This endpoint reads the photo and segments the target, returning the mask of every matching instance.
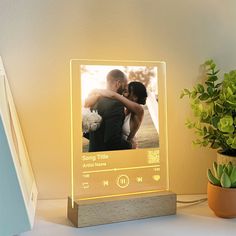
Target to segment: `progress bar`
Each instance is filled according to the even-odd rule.
[[[150,166],[142,166],[134,167],[120,168],[104,169],[104,170],[88,171],[84,171],[81,173],[86,174],[94,173],[107,172],[119,171],[124,170],[131,170],[140,169],[151,168],[160,167],[160,165],[150,165],[152,166],[148,165]]]

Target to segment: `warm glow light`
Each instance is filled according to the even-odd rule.
[[[125,61],[108,61],[82,60],[72,59],[70,65],[70,89],[71,139],[71,188],[72,208],[74,203],[74,198],[81,200],[133,195],[143,193],[165,191],[169,189],[168,157],[167,136],[167,119],[166,115],[167,109],[166,105],[165,62]],[[140,146],[136,149],[120,151],[88,152],[88,149],[84,149],[84,145],[87,145],[88,141],[82,138],[82,109],[84,101],[94,89],[106,89],[106,75],[113,69],[119,69],[128,75],[128,82],[135,81],[139,81],[145,85],[148,93],[147,103],[145,106],[145,116],[143,126],[140,126]],[[152,137],[158,137],[158,145],[150,141]],[[159,147],[159,136],[162,144]]]

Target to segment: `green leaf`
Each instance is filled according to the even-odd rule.
[[[214,75],[210,75],[212,76],[209,76],[208,81],[213,82],[217,81],[218,79],[218,77]]]
[[[219,96],[215,96],[215,97],[211,99],[211,102],[214,102],[218,100],[219,98]]]
[[[214,91],[212,87],[208,87],[207,90],[208,93],[211,97],[213,95]]]
[[[221,71],[219,69],[217,70],[212,74],[215,75],[217,74]]]
[[[223,173],[220,180],[221,186],[225,188],[230,188],[231,186],[231,182],[230,178],[227,173],[223,172]]]
[[[220,186],[220,182],[212,173],[210,169],[208,169],[207,173],[208,179],[213,185],[217,185]]]
[[[226,142],[228,145],[232,145],[233,141],[233,138],[232,137],[228,137],[228,140],[227,138]]]
[[[213,165],[214,176],[219,179],[217,171],[218,166],[216,162],[214,160]]]
[[[191,94],[191,98],[194,99],[197,97],[197,91],[193,91]]]
[[[184,89],[183,90],[180,95],[180,98],[182,98],[187,95],[190,96],[191,92],[187,89],[186,88]]]
[[[206,93],[204,93],[198,97],[201,101],[204,101],[208,99],[209,97],[210,96]]]
[[[206,63],[203,63],[207,66],[210,66],[213,62],[213,60],[211,59],[208,60],[204,62]]]
[[[217,75],[218,74],[220,70],[212,71],[212,69],[210,73],[209,71],[207,74],[209,76]]]
[[[214,130],[210,125],[208,128],[208,132],[211,134],[214,134]]]
[[[214,82],[206,81],[205,84],[210,87],[214,88]]]
[[[232,189],[233,188],[236,188],[236,182],[235,182],[231,184]]]
[[[222,177],[224,167],[220,164],[219,164],[217,168],[217,175],[219,179],[221,179],[221,175]]]
[[[211,69],[214,70],[216,66],[215,62],[214,64],[213,62],[210,66]]]
[[[201,116],[202,120],[206,120],[208,116],[208,113],[205,111],[204,110],[201,114]]]
[[[232,133],[234,132],[233,117],[230,115],[225,115],[225,116],[221,118],[217,125],[219,130],[226,133]]]
[[[224,108],[224,107],[216,103],[215,106],[215,112],[218,113],[222,113]]]
[[[221,146],[219,142],[213,141],[212,145],[211,143],[211,148],[216,149],[217,149]]]
[[[224,165],[223,169],[223,173],[227,173],[225,174],[229,175],[229,173],[228,169],[226,165]]]
[[[219,88],[222,84],[223,83],[219,83],[215,85],[215,88]]]
[[[232,96],[233,94],[233,92],[231,88],[229,87],[227,87],[227,94],[228,96]]]
[[[218,123],[220,120],[220,118],[215,116],[213,117],[212,118],[212,124],[217,130],[218,128]]]
[[[216,90],[213,92],[213,96],[218,96],[220,92],[220,90]]]
[[[233,168],[230,175],[230,179],[232,183],[236,182],[236,166],[233,166]]]
[[[195,127],[195,123],[191,121],[187,120],[185,124],[187,128],[191,129]]]
[[[191,92],[187,89],[185,87],[184,92],[186,94],[190,94]]]
[[[202,143],[203,147],[207,147],[209,143],[207,140],[204,140]]]
[[[183,91],[180,95],[180,99],[182,99],[185,95]]]
[[[233,167],[232,162],[230,162],[227,164],[228,174],[230,176],[233,169]],[[235,180],[236,180],[236,179],[235,178]],[[231,180],[231,182],[232,182],[232,181]]]
[[[231,146],[233,149],[236,149],[236,137],[234,137],[232,141]]]
[[[198,84],[197,86],[197,90],[199,93],[203,93],[205,89],[204,88],[202,84]]]

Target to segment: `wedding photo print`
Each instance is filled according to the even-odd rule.
[[[82,134],[83,138],[82,147],[82,152],[98,152],[135,149],[154,148],[159,148],[159,129],[158,106],[158,68],[154,66],[130,66],[80,65],[82,111]]]

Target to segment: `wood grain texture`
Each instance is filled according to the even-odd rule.
[[[164,192],[148,193],[143,193],[133,196],[125,196],[102,199],[78,200],[74,200],[74,208],[72,208],[72,202],[71,197],[68,197],[68,208],[67,215],[71,222],[77,227],[83,227],[125,221],[159,216],[170,215],[176,214],[176,194],[169,191]]]

